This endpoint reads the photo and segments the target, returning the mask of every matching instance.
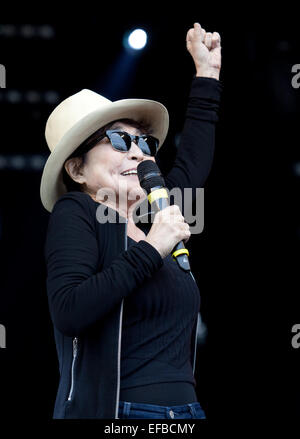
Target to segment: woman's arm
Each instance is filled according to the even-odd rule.
[[[210,78],[202,78],[194,77],[192,83],[184,126],[182,131],[174,164],[172,168],[165,178],[166,185],[169,190],[175,187],[181,188],[182,192],[184,188],[199,188],[203,187],[206,180],[212,167],[215,145],[215,126],[218,119],[218,111],[221,92],[221,86],[218,80]]]
[[[47,267],[47,290],[50,313],[53,323],[59,331],[69,336],[79,335],[90,326],[101,320],[131,292],[149,278],[162,266],[163,261],[160,255],[153,246],[143,240],[131,246],[128,250],[121,253],[112,263],[109,267],[99,272],[99,251],[94,224],[93,213],[89,213],[89,206],[86,194],[76,193],[69,193],[60,198],[56,204],[49,221],[45,250],[45,255]]]
[[[205,32],[198,23],[195,23],[194,28],[189,30],[187,34],[187,48],[193,59],[196,70],[196,75],[192,82],[185,122],[181,136],[175,161],[171,170],[165,178],[166,184],[169,190],[175,187],[179,187],[183,191],[184,188],[190,188],[203,187],[211,168],[213,160],[215,141],[215,125],[218,119],[218,111],[221,92],[221,85],[219,81],[219,76],[221,65],[221,54],[220,35],[215,32],[213,34]]]

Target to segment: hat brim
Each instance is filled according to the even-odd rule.
[[[167,135],[169,124],[169,118],[167,109],[160,103],[152,100],[136,99],[127,99],[112,102],[90,113],[78,122],[69,130],[65,134],[53,150],[47,160],[44,167],[41,180],[40,191],[41,200],[44,207],[51,212],[56,201],[67,191],[62,178],[62,171],[65,160],[75,151],[79,145],[98,129],[112,121],[125,118],[129,118],[139,122],[143,121],[151,127],[151,132],[159,141],[159,148],[161,147]]]

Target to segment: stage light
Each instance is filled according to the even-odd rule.
[[[21,93],[17,90],[8,90],[6,94],[6,98],[9,103],[14,104],[20,103],[22,99],[22,97]]]
[[[5,24],[7,25],[2,24],[1,26],[0,24],[0,36],[7,37],[13,37],[15,36],[17,31],[16,26],[9,24]]]
[[[36,154],[26,154],[24,155],[18,154],[16,155],[0,155],[0,170],[23,171],[38,171],[38,172],[42,171],[45,164],[48,158],[48,155]]]
[[[6,157],[1,155],[0,156],[0,169],[5,169],[7,167],[8,163],[8,161]]]
[[[53,104],[57,103],[58,102],[60,98],[58,93],[55,91],[47,91],[44,95],[44,99],[46,103]]]
[[[28,103],[33,104],[37,103],[39,102],[41,98],[40,93],[37,92],[32,90],[25,93],[25,99]]]
[[[300,162],[295,162],[293,165],[293,171],[295,176],[300,177]]]
[[[24,103],[33,104],[44,103],[52,105],[56,103],[60,100],[60,96],[58,92],[51,90],[46,91],[42,92],[35,90],[24,91],[14,90],[5,90],[0,93],[0,102],[5,100],[10,104],[18,104],[24,102]]]
[[[128,37],[128,43],[129,47],[135,50],[140,50],[144,48],[147,42],[147,33],[142,29],[136,29],[130,33]]]
[[[11,161],[11,168],[16,170],[20,170],[25,168],[26,162],[25,157],[22,155],[13,155],[15,156],[11,156],[10,163]]]
[[[33,26],[29,24],[25,24],[27,25],[22,25],[20,28],[20,35],[24,38],[31,38],[35,36],[36,28]]]
[[[42,25],[44,26],[40,26],[37,31],[39,36],[45,39],[49,39],[54,38],[55,34],[54,28],[52,26],[48,25]]]
[[[36,170],[38,171],[42,170],[44,166],[47,159],[47,157],[40,155],[36,154],[38,155],[32,155],[32,156],[29,161],[29,166],[32,170]]]
[[[6,25],[0,24],[0,37],[12,38],[16,37],[20,37],[26,39],[39,38],[46,39],[50,39],[55,37],[55,29],[51,26],[46,24],[39,26],[29,24],[19,25],[14,25],[8,24]]]

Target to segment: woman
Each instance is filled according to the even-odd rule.
[[[170,252],[179,241],[189,239],[190,233],[178,206],[172,205],[157,213],[153,223],[134,221],[133,212],[136,205],[146,198],[136,174],[137,165],[145,159],[155,161],[157,152],[165,140],[168,128],[168,113],[164,106],[154,101],[130,99],[112,102],[89,90],[83,90],[63,101],[51,114],[46,124],[46,139],[51,152],[44,169],[41,184],[41,198],[44,206],[51,214],[49,222],[45,252],[47,267],[47,291],[59,362],[60,378],[53,418],[204,418],[205,414],[197,400],[194,373],[196,350],[196,327],[200,301],[199,291],[190,273],[182,271],[172,259]],[[214,135],[220,91],[219,76],[221,62],[219,33],[208,33],[196,22],[187,34],[187,48],[195,62],[196,74],[193,80],[186,120],[174,166],[165,179],[168,188],[202,187],[211,167],[214,147]],[[100,221],[98,211],[104,206],[109,214],[114,214],[115,221]],[[104,197],[98,194],[104,189],[112,192],[116,197]],[[126,206],[120,199],[126,193]]]

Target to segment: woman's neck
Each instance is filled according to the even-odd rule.
[[[97,199],[96,195],[92,194],[89,193],[92,199],[98,203],[104,204],[112,209],[118,211],[119,215],[125,218],[131,223],[135,224],[133,217],[134,212],[136,208],[141,202],[140,200],[127,200],[127,205],[124,206],[124,203],[112,202],[114,201],[108,200],[101,200]]]

